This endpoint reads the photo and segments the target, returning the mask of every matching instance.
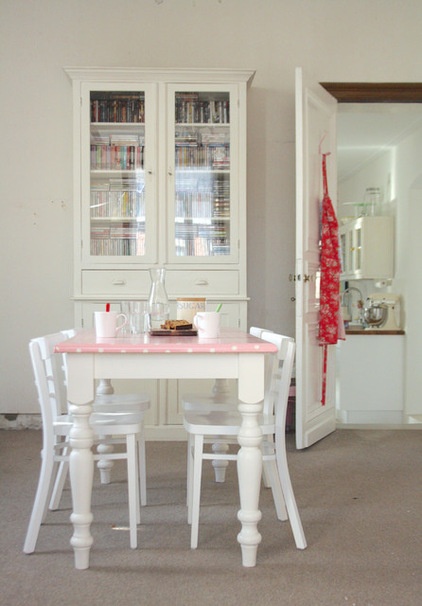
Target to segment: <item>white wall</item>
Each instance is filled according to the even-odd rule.
[[[37,409],[26,345],[31,337],[73,325],[71,297],[72,197],[72,126],[71,87],[62,66],[239,67],[258,70],[249,96],[248,163],[248,206],[250,323],[265,325],[286,333],[294,334],[294,305],[289,298],[295,293],[287,277],[294,269],[294,67],[301,66],[318,81],[419,81],[420,74],[422,3],[397,0],[167,0],[44,0],[0,0],[0,56],[2,160],[0,164],[1,246],[1,374],[0,411],[9,412]]]
[[[395,286],[398,292],[403,293],[404,309],[404,326],[406,330],[405,365],[405,412],[409,415],[422,414],[422,402],[421,398],[422,382],[421,372],[422,352],[421,346],[422,340],[421,306],[422,284],[420,279],[422,254],[421,224],[422,216],[422,166],[420,160],[422,156],[422,129],[420,128],[399,145],[396,150],[397,182],[397,227],[398,237],[397,248],[399,253],[397,262]]]

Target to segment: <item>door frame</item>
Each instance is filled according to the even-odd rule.
[[[422,83],[369,83],[331,82],[320,82],[321,86],[327,90],[340,103],[422,103]]]
[[[332,82],[319,82],[319,85],[324,89],[339,103],[360,103],[364,104],[373,103],[422,103],[422,83],[397,83]],[[298,436],[296,433],[296,448],[305,448],[308,444],[304,444],[298,442]]]

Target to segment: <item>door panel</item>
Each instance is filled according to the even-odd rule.
[[[336,201],[336,133],[335,129],[337,101],[318,84],[304,81],[302,71],[299,67],[296,71],[296,347],[296,445],[298,449],[306,448],[335,430],[335,345],[328,346],[327,387],[325,406],[321,404],[322,381],[322,349],[318,341],[319,303],[320,226],[320,210],[323,193],[322,180],[322,153],[330,153],[327,160],[329,190],[334,206]]]

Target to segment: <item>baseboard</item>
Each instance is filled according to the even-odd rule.
[[[35,429],[42,430],[41,414],[21,414],[11,413],[9,414],[0,414],[0,429],[13,430]],[[172,425],[174,426],[145,426],[145,435],[147,441],[184,441],[188,438],[183,426]]]
[[[26,414],[6,413],[4,414],[0,414],[0,429],[9,429],[13,430],[30,429],[41,429],[42,427],[41,414]]]
[[[422,430],[422,423],[390,423],[346,423],[336,422],[336,429],[369,430]]]

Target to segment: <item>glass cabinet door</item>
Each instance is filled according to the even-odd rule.
[[[152,207],[155,187],[153,176],[155,145],[148,125],[155,122],[155,102],[148,87],[135,90],[129,87],[119,90],[100,85],[94,89],[87,86],[85,90],[85,116],[89,125],[82,139],[82,210],[90,215],[83,222],[83,255],[96,263],[120,262],[129,263],[154,261],[156,256],[156,213]]]
[[[354,231],[354,254],[355,252],[354,261],[354,271],[362,271],[362,230],[361,226],[357,226]]]
[[[348,255],[347,236],[346,232],[343,230],[341,230],[340,235],[340,246],[342,265],[342,274],[347,274],[348,272]]]
[[[170,228],[169,254],[170,260],[178,262],[219,263],[236,261],[238,245],[237,214],[237,176],[238,172],[237,131],[237,102],[234,89],[218,90],[211,85],[192,89],[181,86],[169,87],[168,103],[169,127],[169,178],[168,201]]]

